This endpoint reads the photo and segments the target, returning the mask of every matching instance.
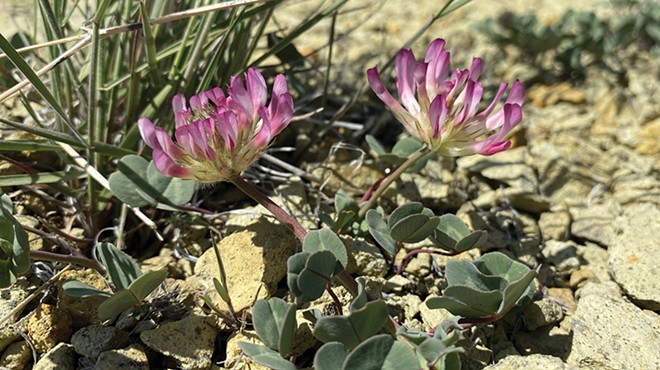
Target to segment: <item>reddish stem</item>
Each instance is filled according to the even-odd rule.
[[[277,218],[281,222],[292,230],[297,238],[302,242],[308,232],[298,223],[298,221],[276,204],[253,185],[247,182],[239,175],[234,175],[228,180],[230,181],[243,192],[251,198],[263,206]]]
[[[100,263],[95,260],[86,257],[81,255],[66,255],[44,251],[38,250],[31,250],[29,253],[31,259],[42,260],[65,263],[73,264],[93,269],[97,271],[103,275],[106,273],[105,269]]]

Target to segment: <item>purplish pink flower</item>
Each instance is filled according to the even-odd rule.
[[[238,76],[232,77],[226,93],[218,87],[192,96],[187,104],[185,97],[181,94],[175,96],[172,101],[175,117],[174,141],[165,130],[154,125],[148,118],[142,117],[138,122],[140,133],[147,145],[152,148],[152,156],[156,168],[164,175],[195,180],[202,183],[212,183],[229,180],[233,176],[238,175],[255,161],[267,147],[273,138],[283,130],[291,121],[293,112],[293,100],[288,91],[285,77],[281,74],[276,76],[273,87],[270,101],[267,105],[268,92],[266,82],[258,70],[251,68],[245,73],[244,79]]]
[[[479,107],[484,91],[482,84],[478,82],[483,68],[483,60],[474,57],[470,69],[455,69],[450,72],[450,53],[444,49],[445,41],[437,38],[429,46],[423,61],[417,61],[412,51],[408,49],[402,49],[397,53],[395,69],[397,79],[396,84],[399,100],[395,99],[385,87],[376,67],[367,70],[369,84],[373,90],[395,116],[405,127],[409,133],[423,142],[432,150],[442,155],[459,156],[474,154],[490,155],[508,149],[512,143],[505,138],[511,130],[521,122],[524,97],[524,88],[518,80],[514,81],[505,102],[494,112],[510,84],[502,82],[489,105],[479,112]]]

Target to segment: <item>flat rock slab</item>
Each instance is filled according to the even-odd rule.
[[[572,347],[567,362],[585,369],[660,369],[660,351],[658,345],[660,341],[660,319],[657,314],[647,311],[643,311],[636,306],[613,294],[603,294],[597,289],[588,289],[595,292],[586,296],[587,287],[598,287],[604,285],[589,284],[585,289],[581,298],[578,303],[578,308],[571,322],[571,328],[573,335]]]
[[[576,367],[566,364],[559,358],[547,355],[535,354],[528,356],[517,356],[517,355],[505,357],[496,364],[487,366],[482,370],[510,370],[531,369],[554,370],[577,370]]]
[[[660,243],[657,238],[660,233],[660,208],[654,204],[639,204],[626,208],[622,216],[618,218],[615,224],[620,231],[616,236],[608,249],[609,254],[608,265],[610,274],[632,301],[640,307],[656,311],[660,310],[660,281],[658,277],[660,270]]]
[[[216,335],[216,328],[209,322],[210,318],[195,314],[191,314],[180,320],[166,323],[159,326],[158,328],[141,333],[140,338],[146,345],[152,349],[176,360],[181,369],[196,370],[207,369],[211,367]]]

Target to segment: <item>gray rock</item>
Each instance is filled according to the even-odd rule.
[[[293,234],[287,227],[272,223],[262,218],[251,224],[241,231],[236,232],[226,237],[219,242],[216,248],[220,252],[225,272],[228,290],[234,309],[238,312],[249,308],[256,299],[266,299],[275,291],[279,282],[287,273],[287,259],[295,250],[297,242]],[[186,280],[193,286],[199,287],[211,293],[210,297],[213,304],[220,309],[225,311],[229,310],[226,304],[215,291],[213,284],[213,278],[221,279],[215,252],[210,248],[199,259],[195,267],[195,274]]]
[[[68,370],[76,368],[76,352],[71,344],[64,343],[59,343],[59,344],[46,353],[36,364],[32,370]]]
[[[580,267],[580,261],[577,254],[577,244],[571,241],[565,241],[548,240],[545,244],[541,252],[547,261],[556,267],[556,268],[559,273],[568,273]]]
[[[558,211],[556,212],[548,212],[542,213],[538,222],[539,227],[544,240],[566,240],[569,236],[570,232],[571,216],[567,211]]]
[[[561,321],[563,318],[563,314],[562,307],[555,300],[548,298],[544,298],[538,301],[535,301],[530,304],[522,311],[522,315],[525,326],[528,330],[532,331],[540,327],[552,324]]]
[[[424,330],[428,331],[434,328],[441,323],[446,320],[453,317],[454,315],[445,309],[432,309],[428,308],[426,302],[434,296],[430,296],[426,298],[425,302],[420,305],[420,314],[424,328]]]
[[[506,203],[516,210],[533,214],[540,214],[550,209],[550,200],[545,196],[516,188],[506,188],[502,189],[498,189],[481,193],[477,198],[471,201],[476,206],[482,208],[486,208]]]
[[[526,147],[522,146],[513,149],[501,152],[491,156],[470,156],[460,157],[457,161],[458,168],[466,170],[475,173],[479,173],[486,178],[500,182],[514,188],[529,192],[536,192],[538,188],[538,182],[533,169],[526,164],[528,155]]]
[[[592,270],[587,268],[581,268],[576,270],[571,273],[568,285],[572,288],[579,288],[585,285],[589,282],[596,283],[601,283],[601,282]]]
[[[349,259],[348,269],[350,273],[356,273],[360,275],[366,275],[370,276],[383,277],[387,274],[389,266],[378,247],[363,240],[360,240],[347,237],[341,237],[348,251]]]
[[[0,290],[0,317],[4,317],[8,316],[9,322],[12,325],[20,315],[21,312],[16,312],[10,315],[11,311],[23,301],[29,294],[27,289],[29,285],[25,279],[20,279],[15,283],[6,288]]]
[[[449,169],[453,163],[447,161],[447,158],[440,158],[444,163],[431,159],[420,173],[405,173],[401,175],[400,180],[396,182],[396,189],[397,193],[395,201],[397,205],[416,201],[424,203],[426,207],[453,208],[459,208],[468,198],[468,193],[460,186],[455,185],[458,181]]]
[[[548,355],[560,358],[565,361],[570,353],[571,349],[571,343],[572,337],[569,331],[561,327],[553,326],[546,326],[530,332],[522,331],[514,332],[513,339],[516,349],[524,356],[535,354]]]
[[[401,292],[405,290],[409,289],[414,286],[414,283],[409,279],[401,275],[397,274],[388,279],[384,285],[383,290],[387,292]]]
[[[124,370],[150,370],[148,359],[144,349],[141,345],[135,344],[123,349],[107,351],[100,354],[93,370],[115,370],[119,369]]]
[[[651,203],[660,204],[660,194],[656,190],[660,188],[660,179],[653,175],[651,176],[645,176],[640,178],[639,176],[628,176],[631,178],[618,178],[613,188],[614,193],[613,198],[621,204],[626,204],[646,202]],[[659,144],[655,144],[660,146],[660,140],[657,139],[657,134],[653,135]],[[660,127],[660,117],[658,120],[658,127]]]
[[[611,279],[608,269],[608,251],[596,244],[588,242],[586,242],[584,246],[578,244],[578,256],[583,261],[582,266],[588,268],[593,272],[600,282],[610,281]]]
[[[657,314],[643,311],[634,305],[613,295],[597,294],[595,284],[587,284],[589,294],[583,294],[579,301],[577,310],[571,321],[571,328],[573,335],[573,340],[570,354],[567,360],[568,363],[588,369],[660,369],[660,352],[657,347],[660,342],[660,319]],[[606,285],[605,292],[609,289]]]
[[[578,300],[584,297],[592,295],[598,295],[605,296],[613,298],[622,298],[622,293],[621,288],[613,281],[603,283],[599,284],[592,283],[588,283],[583,287],[577,290],[575,296]]]
[[[180,320],[163,324],[157,328],[141,333],[140,338],[147,346],[154,350],[174,359],[182,369],[192,370],[203,369],[208,369],[211,365],[213,352],[215,345],[216,330],[210,318],[193,313]]]
[[[609,255],[608,266],[613,279],[618,283],[631,300],[641,307],[656,311],[660,309],[660,281],[657,277],[660,273],[660,244],[657,239],[660,234],[660,207],[652,204],[641,204],[626,208],[622,217],[618,218],[616,222],[617,227],[620,231],[608,249]]]
[[[483,370],[519,370],[523,369],[528,370],[577,370],[576,367],[566,364],[559,358],[547,355],[535,354],[528,356],[512,356],[506,357],[497,363],[493,365],[486,366]]]
[[[421,299],[417,295],[409,294],[402,296],[393,296],[386,300],[385,301],[389,309],[390,314],[399,321],[407,325],[420,311],[420,307],[422,303]]]
[[[76,352],[96,362],[99,355],[103,352],[114,349],[122,348],[128,344],[128,334],[114,327],[109,327],[97,325],[90,325],[79,330],[71,337],[71,342]]]
[[[600,182],[607,182],[607,172],[611,169],[602,170],[598,167],[602,162],[603,153],[599,150],[586,147],[582,139],[568,135],[560,135],[552,138],[556,143],[546,141],[530,142],[530,152],[534,158],[534,164],[539,174],[539,191],[550,198],[555,203],[560,204],[577,205],[584,204],[594,186]],[[576,145],[580,147],[580,151],[575,150]]]
[[[571,234],[576,237],[594,242],[600,245],[609,246],[616,235],[616,231],[614,225],[615,220],[619,213],[618,206],[612,201],[607,204],[596,204],[589,206],[575,206],[570,208],[571,216],[573,220],[571,227]]]

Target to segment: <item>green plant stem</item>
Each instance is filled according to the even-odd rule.
[[[93,269],[103,275],[106,273],[104,267],[98,262],[94,260],[81,255],[66,255],[44,251],[38,250],[31,250],[29,254],[31,259],[65,263],[73,264]]]
[[[369,198],[365,202],[361,204],[358,214],[360,218],[364,217],[366,213],[373,205],[378,198],[389,186],[393,182],[406,170],[415,164],[420,159],[430,152],[429,148],[424,148],[415,153],[410,157],[388,176],[381,181],[377,188],[373,192]]]
[[[88,138],[87,158],[91,166],[97,167],[98,154],[94,152],[93,148],[94,144],[99,136],[99,132],[97,118],[97,108],[100,102],[98,101],[97,80],[99,69],[99,25],[92,21],[92,40],[89,67],[90,67],[88,93],[87,121],[88,129]],[[90,212],[89,218],[91,230],[95,231],[97,222],[96,218],[99,207],[97,200],[97,183],[89,176],[87,187]]]
[[[281,222],[291,228],[295,235],[300,241],[302,243],[307,233],[307,231],[299,224],[297,220],[270,199],[254,186],[246,181],[237,174],[228,180],[231,182],[243,192],[251,198],[263,206],[277,218]]]

